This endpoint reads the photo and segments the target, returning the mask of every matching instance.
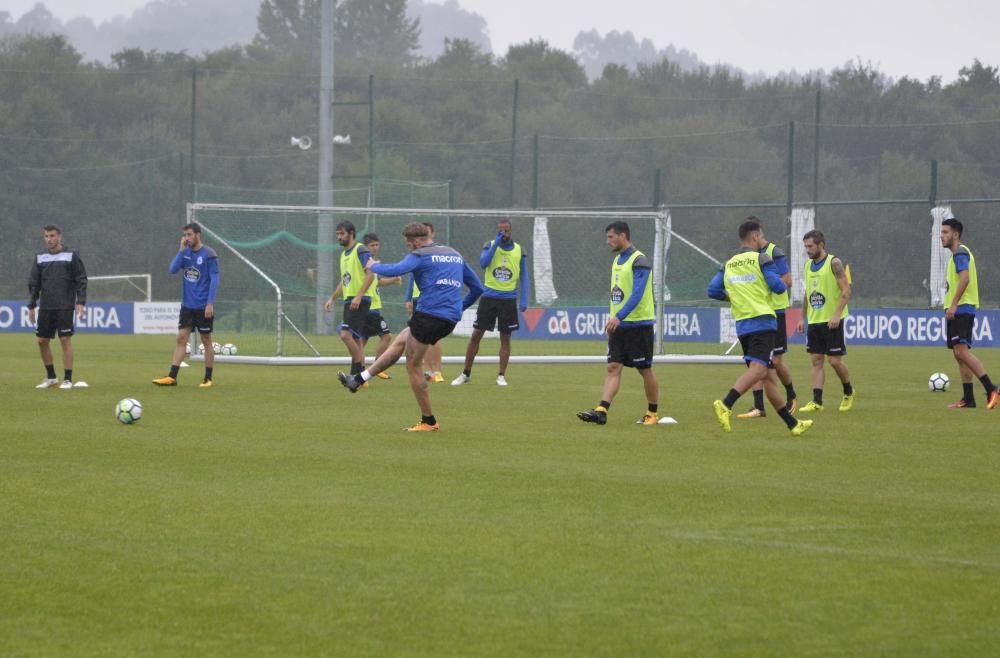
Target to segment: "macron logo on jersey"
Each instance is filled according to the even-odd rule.
[[[437,263],[456,263],[460,264],[465,263],[461,256],[457,255],[431,255],[432,262]]]

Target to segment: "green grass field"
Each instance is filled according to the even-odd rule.
[[[199,390],[200,366],[184,369],[179,388],[155,388],[148,380],[165,372],[173,338],[76,336],[77,374],[91,389],[34,390],[43,373],[31,335],[0,335],[3,375],[0,382],[0,656],[661,656],[982,656],[1000,653],[1000,411],[947,411],[956,394],[929,394],[925,379],[937,369],[958,376],[947,350],[852,347],[848,360],[860,396],[853,412],[838,414],[839,385],[827,385],[828,407],[805,438],[793,439],[777,418],[737,422],[731,435],[720,432],[710,407],[740,373],[737,366],[658,366],[662,410],[681,424],[646,428],[632,424],[645,408],[639,379],[628,371],[606,427],[582,425],[573,415],[598,401],[604,366],[511,366],[507,390],[494,386],[494,367],[483,364],[468,387],[435,386],[431,393],[443,431],[411,436],[399,430],[420,418],[400,366],[394,379],[352,396],[336,383],[334,367],[219,366],[214,389]],[[134,427],[113,420],[114,402],[129,395],[143,401],[146,416]],[[808,362],[799,346],[790,358],[802,400],[809,399]],[[1000,352],[981,350],[985,362],[1000,379]],[[461,352],[462,341],[450,338],[449,353]]]

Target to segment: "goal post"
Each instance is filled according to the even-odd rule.
[[[652,259],[658,360],[663,358],[665,304],[702,301],[705,287],[718,265],[712,257],[671,230],[668,210],[572,210],[448,209],[194,203],[188,206],[188,221],[199,222],[220,258],[222,284],[216,304],[216,329],[220,342],[239,343],[239,356],[226,359],[251,363],[341,363],[346,354],[337,332],[341,301],[330,314],[320,310],[332,291],[319,289],[317,272],[325,265],[339,272],[340,244],[321,243],[318,237],[321,217],[354,224],[359,242],[366,233],[377,233],[381,246],[378,259],[386,263],[401,260],[408,253],[401,235],[406,223],[417,221],[433,223],[438,242],[446,242],[463,254],[474,270],[479,271],[478,258],[485,243],[495,236],[497,220],[511,221],[515,240],[525,248],[532,299],[527,304],[534,309],[587,308],[606,315],[611,254],[605,243],[605,227],[618,220],[629,223],[632,242]],[[408,315],[403,305],[404,291],[397,287],[382,289],[383,313],[392,328],[404,327]],[[603,348],[580,340],[581,358],[604,360]],[[468,310],[455,335],[466,335],[472,328]],[[512,361],[540,358],[514,355]],[[723,355],[721,347],[708,361]],[[677,265],[670,263],[675,253],[679,256]]]

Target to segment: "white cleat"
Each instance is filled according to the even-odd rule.
[[[57,386],[59,385],[59,381],[54,378],[48,378],[43,380],[40,384],[36,385],[36,389],[45,389]]]
[[[59,383],[59,388],[64,390],[73,388],[73,384],[72,381],[68,380],[64,380],[60,385]]]
[[[452,386],[458,386],[469,383],[471,382],[471,378],[463,373],[460,373],[451,383]]]
[[[498,375],[498,376],[496,380],[496,385],[505,387],[509,385],[508,384],[506,380],[504,375]]]
[[[74,389],[75,388],[87,388],[90,386],[84,381],[78,381],[73,384]]]

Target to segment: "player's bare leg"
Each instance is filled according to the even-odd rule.
[[[621,373],[624,365],[620,363],[608,363],[606,376],[602,391],[602,400],[612,402],[620,387]]]
[[[468,372],[472,369],[476,357],[479,351],[481,340],[484,334],[483,330],[478,328],[474,328],[466,351],[464,365],[464,370]],[[500,371],[504,371],[502,367]]]
[[[405,350],[407,358],[406,368],[411,387],[423,417],[433,417],[428,388],[428,383],[425,379],[423,373],[424,358],[429,347],[408,335],[405,345]]]
[[[70,336],[64,336],[59,338],[61,347],[64,370],[68,371],[72,371],[74,362],[74,351],[71,338]]]
[[[180,329],[176,338],[174,353],[171,362],[173,366],[180,366],[186,354],[186,347],[189,341],[191,332],[191,328],[183,328]],[[206,359],[207,357],[207,347],[206,349]]]
[[[505,375],[511,353],[511,332],[500,332],[500,339],[499,362],[499,368],[498,373],[501,375]]]
[[[51,348],[51,339],[38,337],[37,342],[42,362],[46,367],[54,365],[54,359]]]

